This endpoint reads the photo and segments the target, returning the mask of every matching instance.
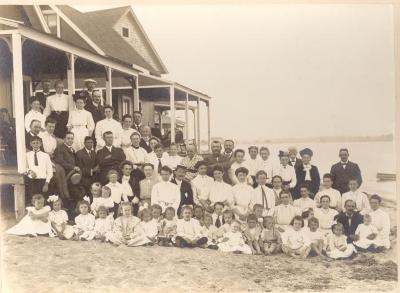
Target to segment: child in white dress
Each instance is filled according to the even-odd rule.
[[[311,243],[310,248],[311,246],[310,256],[313,256],[317,255],[321,257],[326,257],[323,255],[324,243],[325,239],[324,235],[321,230],[320,232],[319,225],[319,221],[316,217],[312,217],[308,219],[308,226],[303,228],[308,233]]]
[[[202,236],[207,237],[208,240],[205,246],[206,247],[212,249],[218,249],[217,243],[218,235],[218,230],[213,224],[213,219],[211,215],[209,214],[205,214],[203,218],[204,220],[204,224],[201,229],[201,232]]]
[[[82,200],[78,202],[77,208],[77,212],[81,212],[80,213],[75,219],[75,224],[74,229],[75,235],[74,240],[83,240],[88,241],[93,240],[96,234],[94,230],[95,223],[95,219],[94,215],[89,213],[90,211],[90,204],[87,200]]]
[[[238,221],[234,220],[232,223],[232,229],[224,234],[218,245],[218,250],[222,251],[223,252],[232,252],[237,253],[252,254],[252,251],[250,247],[246,244],[243,236],[240,230],[240,224]]]
[[[292,221],[290,226],[285,232],[281,234],[282,238],[282,251],[286,254],[296,258],[306,258],[310,251],[310,247],[311,243],[308,234],[303,230],[304,222],[302,216],[295,216]]]
[[[344,234],[344,228],[341,223],[337,223],[332,226],[332,232],[334,233],[328,235],[327,238],[326,253],[328,257],[335,259],[344,259],[350,257],[357,252],[353,244],[347,242],[347,238]]]
[[[162,208],[161,206],[157,204],[153,204],[151,207],[151,213],[152,219],[154,219],[160,224],[163,218],[162,213]]]
[[[68,220],[68,216],[65,210],[62,209],[62,199],[55,195],[49,196],[48,202],[52,203],[53,210],[49,214],[49,220],[51,224],[51,230],[50,237],[57,237],[61,240],[71,239],[74,235],[74,231],[72,226],[67,224]]]
[[[95,124],[91,113],[84,109],[85,103],[85,98],[82,96],[76,96],[75,99],[75,109],[69,112],[69,117],[67,125],[68,131],[74,133],[74,137],[73,148],[77,151],[84,147],[84,140],[86,136],[91,136],[95,128]]]
[[[141,221],[139,225],[143,230],[148,239],[154,244],[156,242],[158,233],[159,231],[158,226],[159,228],[158,223],[156,219],[152,219],[151,211],[149,209],[145,209],[141,211],[140,216],[142,221]]]
[[[147,244],[152,242],[147,238],[145,233],[139,224],[140,223],[140,219],[132,215],[133,210],[131,202],[121,202],[119,206],[119,216],[114,222],[113,227],[111,232],[108,236],[108,240],[116,246],[122,245],[131,246],[139,246]]]
[[[256,254],[257,255],[262,254],[261,251],[259,243],[259,239],[262,231],[262,227],[258,224],[257,218],[254,214],[250,214],[247,218],[247,227],[244,231],[244,235],[246,240],[246,242],[250,247],[252,251],[252,254]]]
[[[377,228],[371,223],[372,220],[370,214],[365,214],[363,217],[363,223],[358,225],[357,230],[356,228],[355,234],[358,240],[353,242],[354,245],[361,250],[367,250],[371,252],[379,252],[383,251],[384,247],[382,242],[377,238],[378,234]]]
[[[224,224],[218,229],[218,233],[219,237],[222,237],[222,235],[230,231],[231,230],[231,226],[233,222],[234,218],[234,215],[232,210],[225,210],[223,213],[223,220]]]
[[[172,246],[175,241],[177,222],[175,216],[175,209],[172,207],[167,207],[165,211],[165,218],[161,220],[160,225],[160,231],[158,237],[158,244],[161,246]]]
[[[51,225],[48,219],[51,208],[48,205],[44,206],[44,198],[42,194],[36,194],[32,196],[32,207],[27,207],[28,214],[16,225],[6,231],[7,234],[20,235],[27,235],[35,237],[39,235],[47,235],[51,233]]]
[[[108,240],[108,236],[112,229],[114,219],[113,218],[113,217],[108,216],[108,209],[104,206],[99,206],[97,210],[97,213],[98,217],[95,221],[94,231],[95,233],[95,239],[102,241],[100,242],[105,242]]]
[[[111,190],[108,186],[104,186],[102,187],[101,188],[101,196],[97,197],[93,197],[93,201],[91,205],[91,208],[93,215],[97,216],[98,207],[103,206],[108,209],[108,217],[113,217],[114,213],[114,202],[111,196]],[[93,183],[96,184],[101,184],[99,183]]]

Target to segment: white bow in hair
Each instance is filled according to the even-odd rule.
[[[49,197],[47,201],[50,202],[54,202],[58,200],[59,198],[59,196],[57,195],[53,195],[49,196]]]
[[[90,202],[90,198],[88,196],[84,196],[83,199],[84,200],[88,202],[89,204]]]

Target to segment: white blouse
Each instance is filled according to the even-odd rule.
[[[84,109],[80,110],[76,109],[69,112],[69,117],[68,121],[67,126],[68,127],[72,126],[72,128],[81,128],[83,127],[88,129],[89,130],[89,134],[90,136],[95,127],[95,124],[91,113]]]

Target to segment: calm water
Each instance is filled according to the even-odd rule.
[[[376,175],[378,172],[385,173],[396,173],[396,162],[394,142],[363,142],[341,143],[319,143],[312,142],[306,143],[291,144],[287,143],[281,144],[270,144],[264,145],[269,148],[271,154],[270,158],[277,163],[279,150],[287,150],[288,146],[295,145],[300,150],[306,147],[312,148],[314,155],[311,162],[318,167],[321,177],[324,173],[328,173],[332,165],[339,161],[338,153],[340,148],[348,148],[350,155],[349,160],[358,163],[361,170],[364,182],[362,186],[362,190],[371,193],[377,193],[388,198],[395,199],[396,187],[395,182],[377,182]],[[248,145],[237,145],[236,148],[243,148],[247,151]]]

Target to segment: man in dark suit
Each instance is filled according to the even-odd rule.
[[[289,162],[288,164],[292,166],[296,169],[296,168],[300,168],[302,165],[302,161],[301,159],[297,157],[297,148],[293,146],[292,146],[288,148],[289,158]]]
[[[348,244],[349,243],[351,243],[356,240],[355,237],[355,232],[359,224],[363,223],[363,216],[357,212],[355,210],[356,205],[354,201],[352,200],[347,200],[345,203],[345,211],[342,211],[337,215],[334,218],[337,222],[342,224],[344,228],[344,234],[346,235]]]
[[[126,160],[121,163],[120,168],[120,177],[118,181],[122,184],[125,194],[127,194],[128,200],[132,203],[133,207],[133,214],[136,216],[138,212],[140,199],[140,180],[144,178],[143,173],[139,173],[135,172],[134,165],[130,161]],[[134,174],[140,175],[140,178]]]
[[[152,150],[149,143],[150,142],[151,134],[151,128],[148,126],[142,125],[140,128],[141,140],[139,146],[145,149],[148,153],[152,152]]]
[[[42,83],[42,92],[37,92],[35,93],[35,97],[37,97],[39,101],[41,106],[41,110],[43,111],[46,106],[46,103],[47,97],[52,95],[52,93],[50,93],[51,83],[51,81],[47,79],[43,80],[42,79],[41,85]]]
[[[93,90],[91,99],[87,102],[85,106],[85,110],[89,111],[92,115],[95,124],[99,121],[103,119],[104,119],[105,115],[104,114],[104,108],[101,104],[101,94],[99,90]]]
[[[358,164],[348,161],[349,154],[348,149],[344,148],[339,151],[340,162],[334,164],[331,168],[330,174],[332,175],[333,185],[332,187],[337,190],[342,194],[349,191],[348,182],[350,178],[356,178],[360,187],[362,183],[362,178],[360,169]]]
[[[214,175],[212,173],[215,166],[219,165],[223,168],[224,172],[224,176],[223,179],[226,183],[231,184],[232,184],[227,171],[228,171],[231,165],[231,160],[222,153],[221,154],[222,147],[220,142],[218,141],[213,141],[211,145],[211,149],[212,153],[204,158],[204,161],[207,163],[208,167],[207,175],[211,177]]]
[[[133,123],[132,128],[140,132],[140,129],[142,125],[142,113],[139,111],[134,111],[133,114]]]
[[[25,134],[25,138],[26,148],[28,150],[32,150],[30,143],[31,143],[31,139],[34,137],[38,137],[41,130],[41,122],[38,120],[32,120],[30,124],[30,130],[29,132]],[[43,151],[44,151],[43,146],[42,144],[41,149]]]
[[[300,198],[300,188],[304,183],[308,186],[310,193],[310,197],[313,199],[315,195],[319,190],[320,184],[320,177],[318,169],[315,165],[311,165],[310,161],[313,154],[312,149],[306,148],[302,150],[301,149],[300,154],[302,159],[302,163],[295,168],[296,173],[297,183],[293,193],[293,199],[297,199]]]
[[[84,142],[84,148],[76,152],[76,161],[77,165],[81,170],[82,174],[81,185],[85,188],[86,194],[90,195],[90,189],[91,185],[96,179],[96,172],[100,169],[96,164],[96,153],[94,149],[94,140],[91,136],[86,136]]]
[[[100,180],[103,185],[108,181],[107,176],[108,172],[113,169],[118,171],[121,163],[126,159],[126,157],[122,149],[117,147],[113,147],[113,134],[111,131],[107,131],[102,135],[106,145],[102,149],[98,150],[96,159],[96,163],[99,167],[100,175]]]
[[[89,103],[92,101],[93,97],[93,92],[95,89],[97,82],[93,79],[85,79],[84,81],[86,88],[86,89],[81,92],[80,95],[80,96],[85,97],[85,101],[87,105]]]
[[[186,173],[186,167],[185,167],[181,165],[177,165],[174,178],[171,179],[171,182],[179,186],[180,190],[181,198],[179,207],[176,215],[180,215],[181,210],[182,206],[187,205],[189,205],[194,206],[193,191],[190,183],[185,179]]]

